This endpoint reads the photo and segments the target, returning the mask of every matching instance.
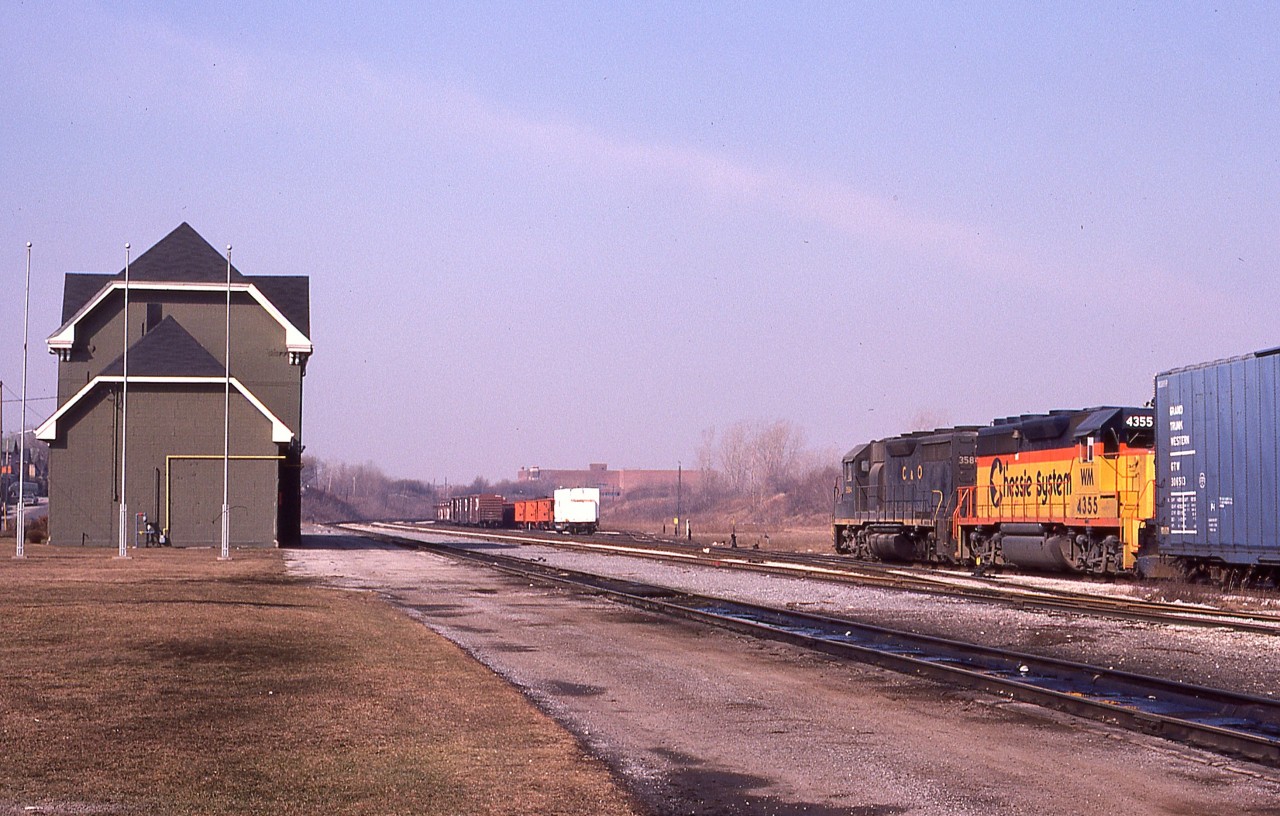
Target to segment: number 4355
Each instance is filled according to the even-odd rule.
[[[1080,496],[1077,502],[1077,515],[1097,515],[1099,511],[1098,500],[1098,496]]]

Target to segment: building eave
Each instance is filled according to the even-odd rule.
[[[229,287],[231,292],[246,292],[284,328],[286,349],[292,356],[309,355],[313,352],[313,345],[308,337],[282,314],[279,310],[253,283],[233,282]],[[69,353],[74,345],[78,323],[115,292],[125,288],[125,281],[113,280],[107,284],[56,331],[47,338],[46,342],[50,353]],[[229,289],[225,283],[132,281],[128,285],[130,290],[201,292],[225,292]]]

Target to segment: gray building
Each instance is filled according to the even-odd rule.
[[[143,513],[177,546],[204,546],[220,544],[223,483],[227,260],[185,222],[129,264],[128,312],[125,316],[125,275],[67,273],[64,286],[63,323],[45,342],[58,359],[58,410],[37,429],[37,436],[49,443],[49,534],[53,544],[111,546],[118,542],[122,442],[125,431],[126,501],[133,525]],[[230,342],[229,501],[232,546],[290,545],[299,538],[303,375],[313,347],[309,337],[309,279],[305,276],[247,276],[231,268]],[[126,333],[128,349],[126,390],[124,381]]]

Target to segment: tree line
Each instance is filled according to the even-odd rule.
[[[675,486],[644,489],[606,502],[609,514],[638,522],[656,522],[671,514],[679,500],[688,513],[776,525],[786,523],[824,523],[829,520],[839,468],[838,453],[807,450],[803,431],[788,420],[762,422],[739,421],[719,433],[713,428],[704,431],[697,453],[698,479],[677,498]],[[509,481],[491,482],[479,476],[469,484],[446,485],[387,476],[374,463],[350,464],[303,456],[303,515],[308,521],[323,522],[370,519],[432,519],[436,502],[447,495],[490,492],[513,498],[535,497],[546,488],[542,485]]]

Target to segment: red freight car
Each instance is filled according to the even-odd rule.
[[[554,501],[551,497],[538,499],[521,500],[515,501],[515,525],[520,528],[527,529],[552,529],[554,522]]]
[[[471,494],[450,499],[450,514],[452,523],[466,526],[501,527],[504,523],[504,498],[497,494]]]

